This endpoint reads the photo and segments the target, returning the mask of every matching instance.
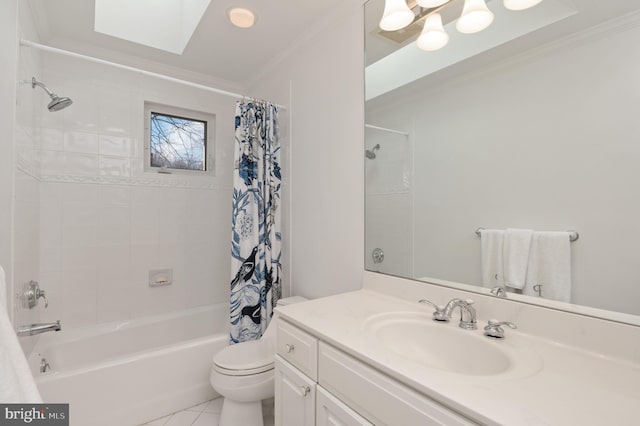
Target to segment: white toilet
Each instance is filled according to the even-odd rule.
[[[274,397],[274,367],[276,344],[275,345],[278,314],[275,312],[268,326],[260,340],[244,342],[226,347],[214,356],[210,377],[210,382],[212,386],[224,399],[220,421],[220,426],[263,426],[262,400]],[[308,300],[302,297],[296,296],[281,299],[276,303],[279,307]]]

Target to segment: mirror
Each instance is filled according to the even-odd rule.
[[[384,10],[384,0],[369,0],[365,7],[366,79],[366,121],[365,140],[366,206],[365,263],[368,270],[489,293],[488,283],[483,286],[482,239],[475,233],[478,228],[501,230],[516,228],[538,231],[577,231],[580,239],[570,244],[569,304],[530,294],[507,294],[509,299],[559,308],[640,325],[640,120],[638,112],[640,97],[640,2],[633,0],[608,1],[582,0],[544,0],[528,10],[507,11],[502,0],[487,1],[495,20],[486,30],[473,34],[461,34],[455,28],[464,0],[449,1],[440,12],[449,43],[437,51],[422,51],[415,42],[423,27],[418,21],[399,31],[382,32],[378,25]],[[428,16],[429,10],[407,1],[418,18]]]

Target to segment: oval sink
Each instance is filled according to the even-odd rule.
[[[484,337],[481,332],[460,329],[454,323],[437,323],[431,320],[431,316],[412,313],[390,313],[373,317],[366,322],[365,328],[382,348],[406,360],[433,368],[450,372],[469,375],[494,375],[502,373],[509,369],[512,363],[510,357],[499,347],[501,342],[497,342]]]

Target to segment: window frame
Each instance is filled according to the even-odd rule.
[[[144,101],[144,172],[149,173],[158,173],[177,174],[197,176],[215,176],[215,132],[216,118],[215,114],[190,109],[176,106],[167,105],[148,101]],[[187,120],[191,120],[205,123],[204,170],[198,170],[174,168],[164,168],[151,165],[151,114],[153,113]]]

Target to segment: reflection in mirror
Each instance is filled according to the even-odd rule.
[[[495,18],[487,29],[466,35],[456,29],[465,1],[453,0],[431,9],[409,0],[407,5],[416,17],[404,30],[380,31],[385,0],[369,0],[365,8],[366,68],[366,127],[365,136],[366,208],[366,269],[436,283],[449,282],[470,285],[484,293],[497,286],[507,289],[509,299],[550,305],[542,299],[570,302],[563,309],[582,310],[577,305],[640,316],[640,145],[637,141],[640,129],[636,107],[640,98],[640,48],[640,2],[633,0],[606,2],[591,0],[545,0],[524,11],[508,10],[509,1],[491,0],[485,3]],[[438,50],[426,51],[415,44],[426,20],[438,12],[449,41]],[[376,248],[385,253],[382,262],[375,262]],[[592,310],[593,315],[609,317],[609,312]]]

